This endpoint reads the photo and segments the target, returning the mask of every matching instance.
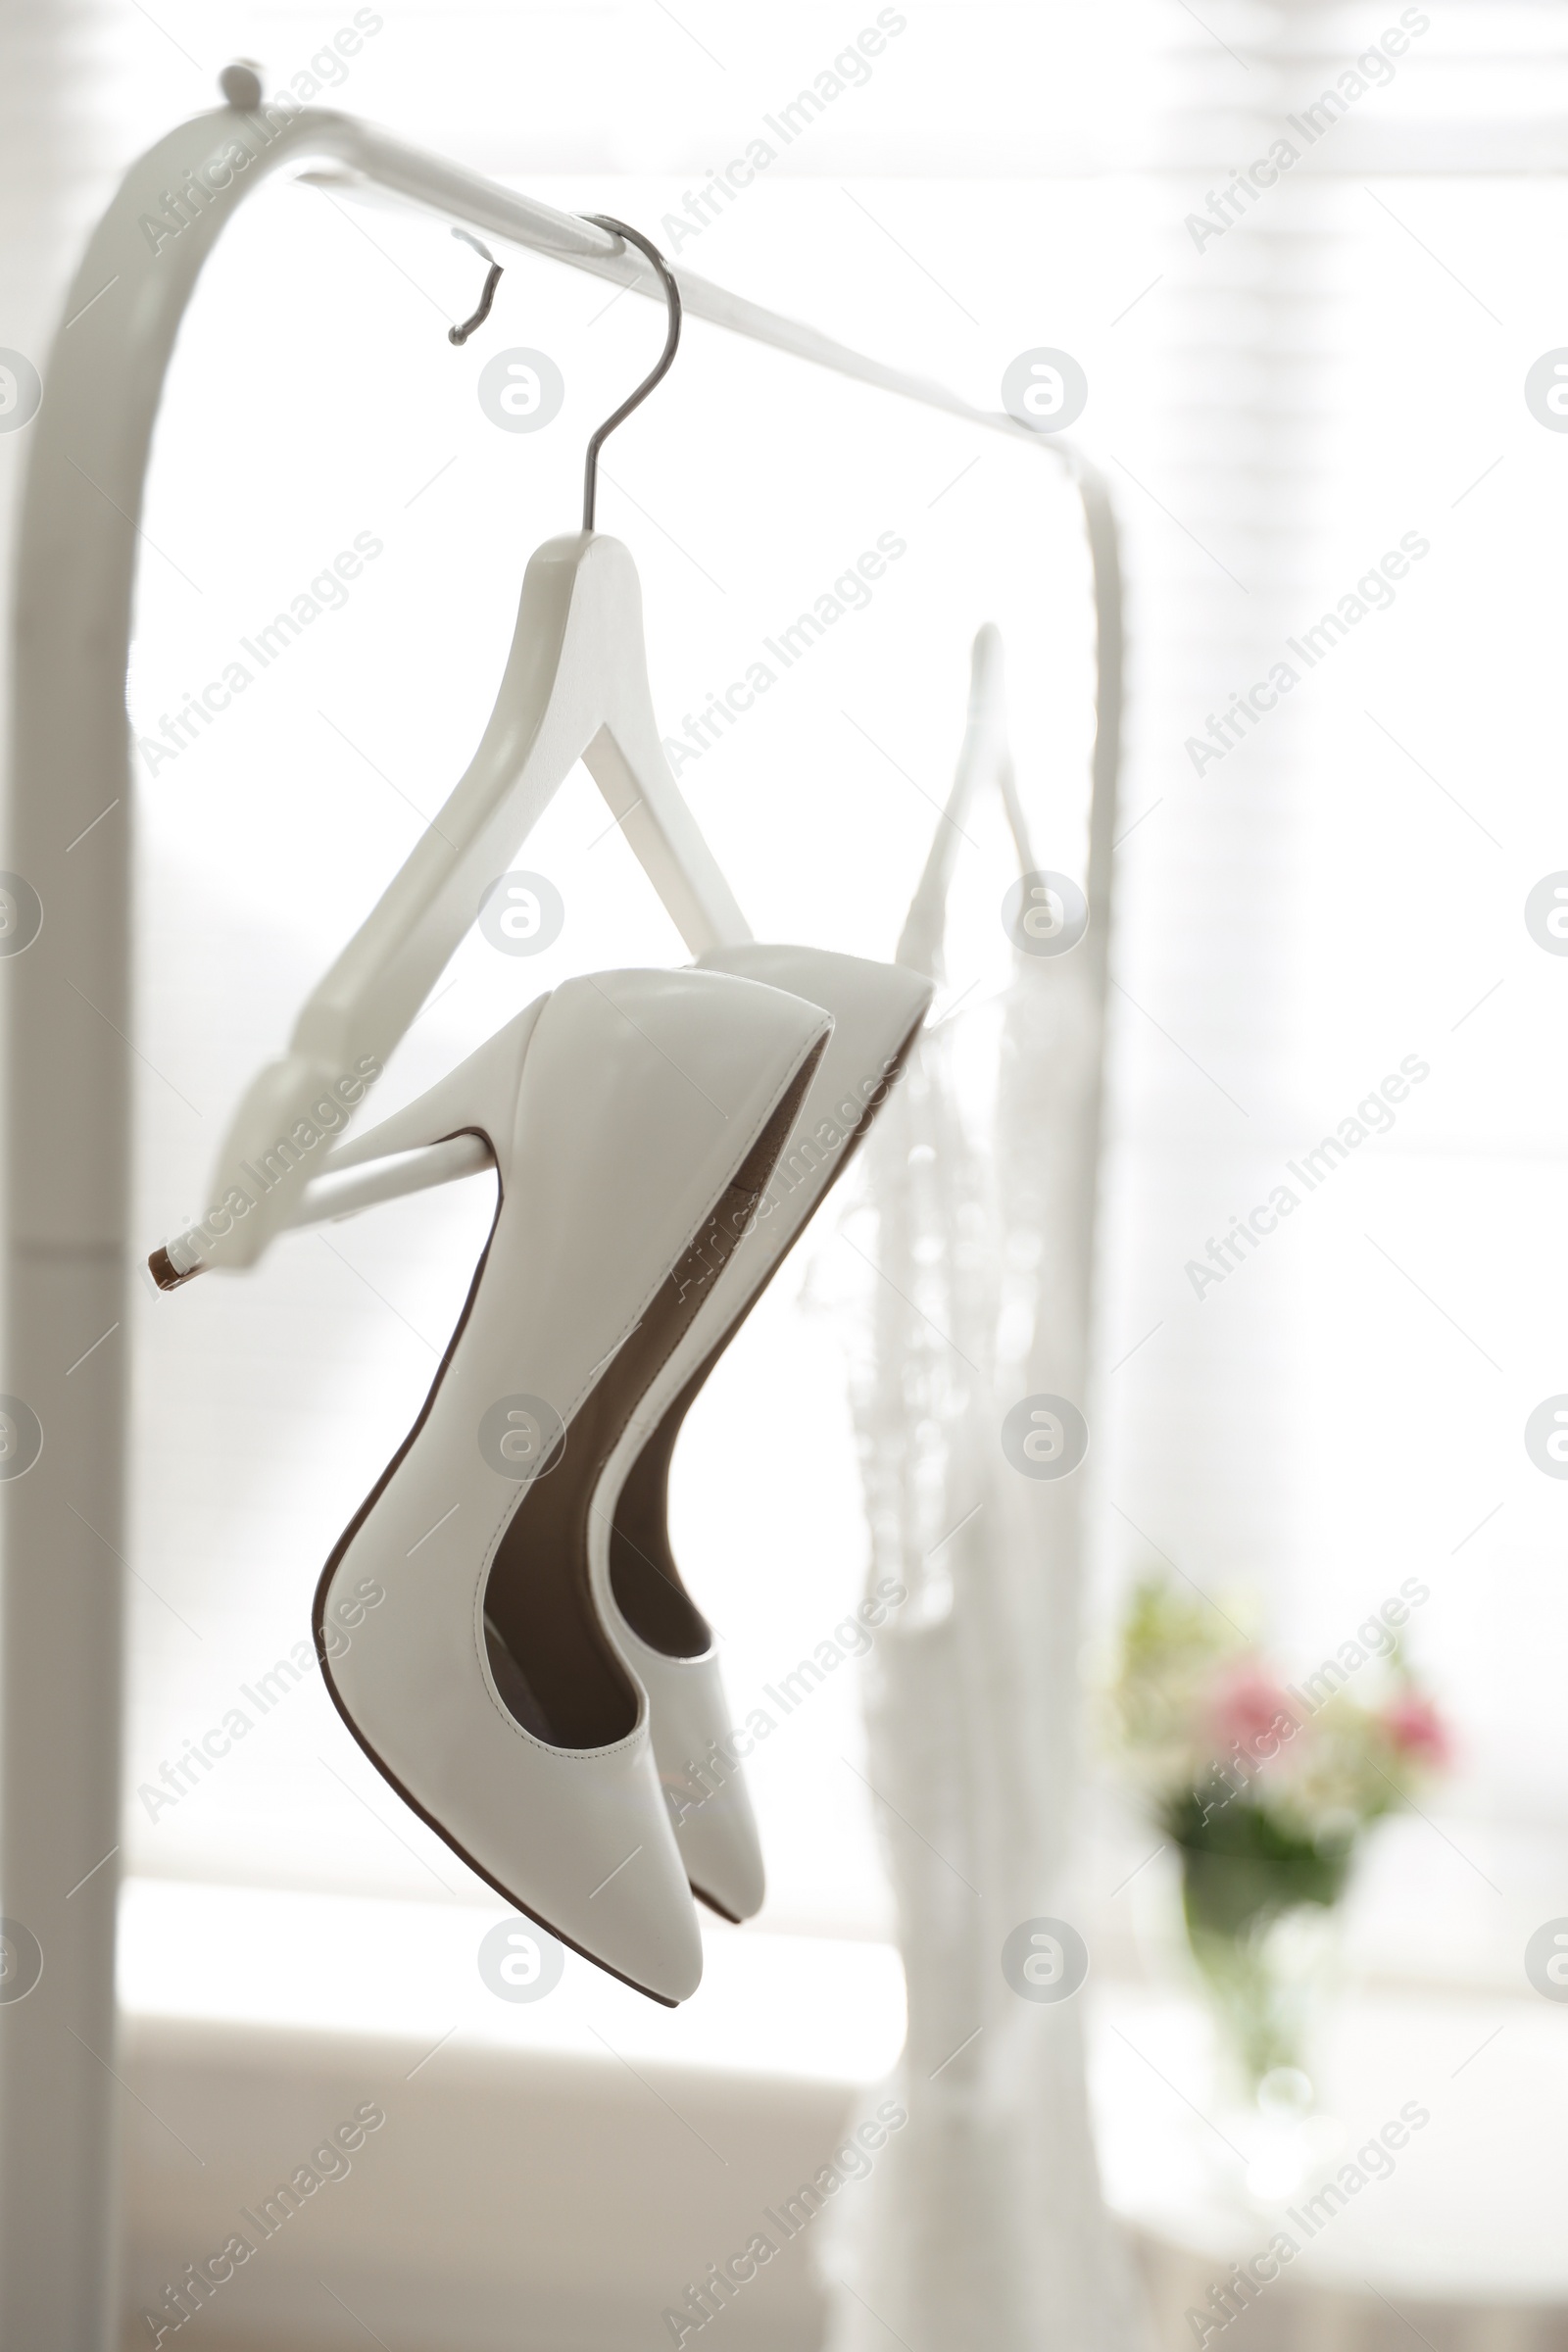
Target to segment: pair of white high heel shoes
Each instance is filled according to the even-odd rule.
[[[751,945],[714,952],[684,971],[626,970],[574,978],[527,1008],[424,1098],[333,1154],[340,1169],[468,1132],[486,1139],[499,1175],[498,1212],[463,1314],[419,1418],[322,1571],[314,1608],[318,1649],[330,1693],[359,1743],[409,1805],[512,1904],[606,1970],[668,2005],[697,1989],[703,1957],[692,1892],[736,1921],[760,1908],[764,1881],[755,1823],[738,1769],[674,1823],[664,1799],[730,1732],[711,1633],[679,1581],[664,1523],[667,1466],[682,1420],[720,1352],[832,1182],[895,1076],[929,1003],[929,982],[906,969],[797,948]],[[380,1584],[385,1603],[365,1614],[352,1597],[367,1577]]]

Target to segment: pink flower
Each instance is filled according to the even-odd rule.
[[[1295,1715],[1285,1692],[1274,1677],[1255,1659],[1245,1659],[1222,1671],[1209,1699],[1210,1734],[1221,1753],[1237,1752],[1255,1760],[1265,1760],[1274,1755],[1295,1727]]]
[[[1446,1766],[1451,1759],[1453,1744],[1449,1730],[1433,1702],[1423,1694],[1406,1690],[1392,1700],[1383,1711],[1383,1725],[1396,1749],[1436,1769]]]

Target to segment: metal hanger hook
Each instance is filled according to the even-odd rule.
[[[451,231],[453,237],[466,243],[482,257],[490,267],[476,309],[467,320],[449,328],[449,341],[460,348],[489,316],[496,290],[503,273],[503,266],[497,263],[488,248],[466,230],[455,225]]]
[[[615,412],[597,428],[586,448],[582,530],[590,533],[595,527],[598,458],[603,442],[644,401],[669,369],[679,344],[682,321],[682,304],[678,286],[661,252],[641,232],[608,216],[586,216],[593,222],[638,248],[651,263],[664,291],[667,309],[667,330],[663,349],[654,368]]]

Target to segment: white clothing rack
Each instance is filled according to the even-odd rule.
[[[131,781],[125,681],[144,482],[151,437],[178,326],[207,256],[238,203],[275,172],[318,169],[663,300],[651,266],[608,234],[337,113],[226,107],[183,123],[134,164],[92,236],[63,312],[32,440],[17,562],[12,755],[2,866],[25,879],[42,904],[42,929],[24,952],[0,956],[5,1048],[4,1350],[0,1402],[21,1397],[42,1425],[43,1450],[21,1477],[0,1460],[0,1918],[21,1923],[42,1948],[42,1976],[18,1999],[0,1964],[0,2341],[27,2352],[113,2352],[119,2340],[115,1939],[119,1851],[126,1403],[125,1287],[146,1241],[127,1232],[131,1137]],[[797,358],[1035,445],[1072,475],[1084,508],[1096,591],[1099,681],[1085,948],[1104,992],[1123,648],[1116,534],[1105,484],[1070,448],[709,283],[681,268],[676,273],[688,312]],[[181,193],[180,229],[161,239],[142,225]]]

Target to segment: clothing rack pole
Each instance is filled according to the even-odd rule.
[[[125,1281],[139,1254],[129,1224],[132,1075],[130,752],[124,694],[145,475],[154,425],[179,323],[207,255],[237,203],[274,172],[317,166],[482,232],[657,294],[650,266],[600,230],[335,113],[225,107],[183,123],[134,163],[94,233],[66,303],[34,425],[16,564],[12,742],[0,895],[0,1032],[4,1046],[3,1360],[0,1389],[0,2341],[35,2352],[114,2352],[118,2339],[118,2086],[115,2011],[126,1434]],[[1084,504],[1095,582],[1100,685],[1090,887],[1102,973],[1119,716],[1121,619],[1114,521],[1103,481],[1066,447],[677,270],[690,313],[830,370],[1036,445],[1070,471]],[[243,530],[243,467],[214,486]]]

